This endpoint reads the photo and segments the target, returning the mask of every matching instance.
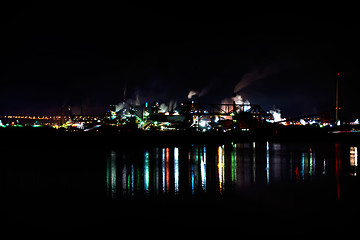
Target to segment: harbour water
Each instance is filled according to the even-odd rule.
[[[266,142],[250,142],[248,143],[234,143],[223,145],[204,145],[198,144],[144,147],[136,149],[114,149],[108,153],[106,166],[107,192],[108,196],[113,198],[128,197],[153,197],[185,195],[228,194],[237,194],[249,188],[264,185],[285,183],[308,182],[340,174],[340,168],[336,167],[341,158],[339,154],[341,148],[346,148],[348,160],[344,162],[344,171],[348,171],[350,175],[356,176],[357,164],[357,146],[342,146],[338,143],[329,146],[320,144],[303,144],[299,143],[293,144]],[[331,151],[325,151],[328,147],[332,147]]]
[[[235,234],[254,236],[307,235],[331,236],[350,231],[357,223],[359,194],[358,165],[358,151],[360,143],[326,142],[274,142],[261,141],[253,142],[218,144],[154,144],[134,146],[103,147],[66,146],[61,148],[57,146],[43,148],[20,146],[2,148],[3,155],[0,173],[0,189],[2,193],[3,205],[2,215],[6,222],[2,227],[7,230],[22,229],[28,233],[43,233],[114,234],[125,231],[150,235],[165,230],[185,234],[190,231],[210,234],[218,227],[222,234]]]

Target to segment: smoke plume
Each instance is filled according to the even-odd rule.
[[[242,76],[241,80],[238,82],[234,88],[234,92],[237,93],[243,89],[244,88],[257,81],[261,79],[263,79],[272,75],[278,73],[278,68],[277,64],[268,64],[264,65],[256,66],[251,70],[253,71],[248,72]]]
[[[242,96],[238,94],[236,94],[236,96],[223,99],[221,102],[223,104],[232,104],[234,102],[237,104],[243,105],[241,104],[249,105],[250,105],[250,104],[249,100],[244,100]]]
[[[192,90],[188,93],[188,96],[187,96],[189,100],[194,96],[200,94],[196,91]]]

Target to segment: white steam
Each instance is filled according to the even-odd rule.
[[[278,64],[268,64],[266,65],[256,66],[251,70],[253,71],[248,72],[242,76],[241,80],[236,84],[234,88],[234,92],[237,93],[243,89],[244,88],[257,81],[261,79],[263,79],[272,75],[278,73],[279,69],[277,65]]]
[[[221,101],[221,104],[232,104],[234,101],[236,105],[237,104],[242,105],[242,104],[246,105],[250,105],[250,104],[249,100],[244,100],[242,96],[238,94],[235,96],[230,98],[226,98]]]
[[[221,101],[221,104],[232,104],[234,101],[236,105],[245,105],[243,109],[244,111],[248,111],[250,108],[250,104],[251,104],[249,100],[243,98],[241,95],[237,94],[237,95],[231,98],[226,98]],[[222,107],[225,112],[227,108],[226,107]],[[232,109],[232,107],[229,108]]]
[[[189,100],[194,96],[200,94],[196,91],[192,90],[188,93],[188,96],[187,96]]]
[[[237,94],[236,96],[231,99],[237,104],[244,104],[244,101],[242,97],[240,97],[242,96]]]
[[[126,103],[125,102],[121,102],[117,104],[116,107],[116,112],[118,112],[124,108]]]
[[[168,108],[169,109],[167,105],[165,103],[161,103],[159,107],[159,113],[163,113],[168,112]]]

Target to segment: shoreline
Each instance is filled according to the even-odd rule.
[[[360,142],[360,132],[340,131],[329,131],[329,129],[306,127],[280,127],[276,128],[260,128],[247,131],[211,132],[181,131],[143,131],[139,130],[125,131],[119,131],[113,128],[104,129],[97,132],[86,132],[82,131],[74,132],[70,132],[62,130],[49,128],[4,128],[0,130],[1,146],[13,145],[46,146],[53,144],[64,144],[70,146],[76,145],[79,146],[117,146],[122,145],[127,146],[137,144],[147,144],[180,144],[184,143],[201,144],[240,142],[267,141],[279,142],[318,141]]]

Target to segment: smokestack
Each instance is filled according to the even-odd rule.
[[[69,111],[71,121],[74,121],[73,113],[72,112],[71,107],[70,105],[68,109]]]
[[[339,82],[340,74],[339,72],[337,77],[336,84],[336,104],[335,111],[336,109],[335,116],[336,114],[335,119],[337,125],[339,121],[339,111],[341,108],[339,106]]]

